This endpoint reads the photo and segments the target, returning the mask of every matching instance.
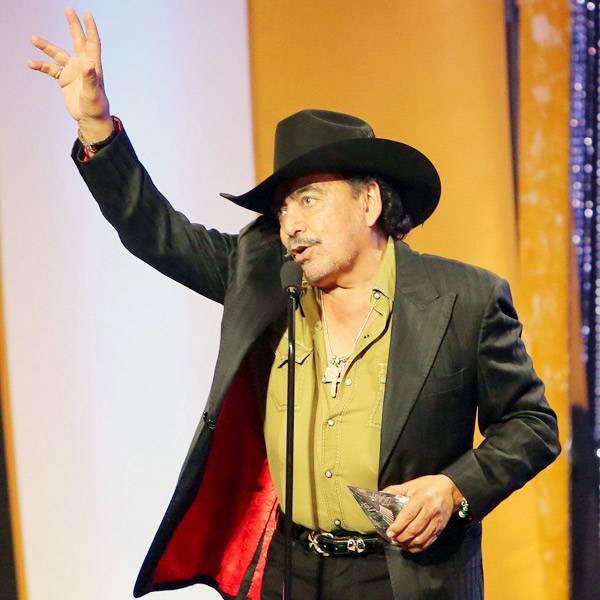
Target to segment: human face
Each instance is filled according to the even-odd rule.
[[[349,184],[338,175],[330,173],[320,173],[294,179],[287,187],[288,191],[278,208],[281,241],[295,261],[299,263],[308,282],[319,287],[327,288],[348,283],[360,270],[361,262],[366,261],[372,238],[372,226],[375,220],[362,193],[355,196]]]

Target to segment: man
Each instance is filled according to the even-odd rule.
[[[280,506],[284,506],[285,379],[287,370],[285,302],[278,275],[286,254],[303,268],[304,279],[296,326],[298,332],[296,403],[296,452],[294,506],[294,593],[297,598],[482,599],[481,518],[553,460],[559,451],[555,416],[544,399],[544,390],[520,339],[520,328],[506,283],[486,270],[437,257],[416,254],[401,240],[410,228],[425,221],[437,206],[441,188],[436,169],[422,153],[402,143],[376,138],[368,123],[350,115],[310,109],[285,118],[277,127],[274,174],[248,193],[227,198],[262,215],[237,235],[227,235],[191,223],[162,197],[139,162],[119,120],[111,117],[103,87],[99,38],[91,14],[84,15],[85,34],[73,9],[66,11],[75,50],[74,56],[36,36],[32,43],[54,60],[30,62],[30,67],[56,77],[80,132],[72,157],[103,212],[129,250],[165,274],[224,306],[220,351],[211,392],[172,499],[137,579],[134,595],[204,582],[232,598],[281,598],[282,543]],[[410,500],[387,531],[388,541],[380,538],[347,489],[348,484],[408,496]],[[472,449],[476,414],[485,441]]]

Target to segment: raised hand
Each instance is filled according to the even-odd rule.
[[[30,60],[27,65],[32,69],[46,74],[56,79],[62,90],[66,106],[70,114],[78,123],[81,137],[88,143],[102,140],[109,136],[113,128],[113,124],[109,110],[109,104],[104,88],[101,58],[101,44],[94,18],[90,12],[86,12],[83,16],[85,32],[74,8],[67,8],[66,14],[73,45],[74,52],[71,56],[65,50],[38,36],[31,36],[32,44],[53,60]]]

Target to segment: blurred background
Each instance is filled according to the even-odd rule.
[[[278,120],[301,108],[323,108],[357,114],[372,123],[377,135],[413,144],[434,160],[442,179],[442,200],[434,216],[407,238],[415,249],[472,262],[491,269],[510,280],[528,348],[560,420],[563,452],[559,460],[488,516],[483,527],[487,599],[596,599],[598,586],[598,451],[600,431],[600,356],[595,352],[600,326],[600,246],[597,242],[598,14],[596,3],[570,0],[302,0],[170,0],[89,0],[72,6],[93,12],[102,38],[105,79],[112,113],[121,118],[142,160],[163,194],[190,219],[226,231],[239,231],[254,215],[218,197],[218,192],[243,193],[271,172],[273,130]],[[72,50],[62,4],[53,0],[9,0],[0,11],[1,78],[0,213],[0,374],[2,451],[0,465],[0,599],[129,599],[137,571],[168,502],[209,389],[218,345],[220,308],[158,274],[125,251],[81,181],[68,155],[77,129],[65,110],[57,82],[27,69],[27,59],[38,57],[28,38],[34,33]],[[218,598],[213,590],[196,586],[182,591],[154,593],[155,598]]]

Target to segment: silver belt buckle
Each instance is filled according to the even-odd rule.
[[[360,553],[364,552],[366,546],[363,537],[357,537],[355,538],[351,538],[347,540],[347,548],[349,552],[353,552]]]
[[[333,537],[333,535],[329,533],[320,533],[315,531],[311,531],[308,535],[308,545],[309,549],[323,556],[330,556],[330,554],[321,548],[319,542],[320,538],[323,536]]]

